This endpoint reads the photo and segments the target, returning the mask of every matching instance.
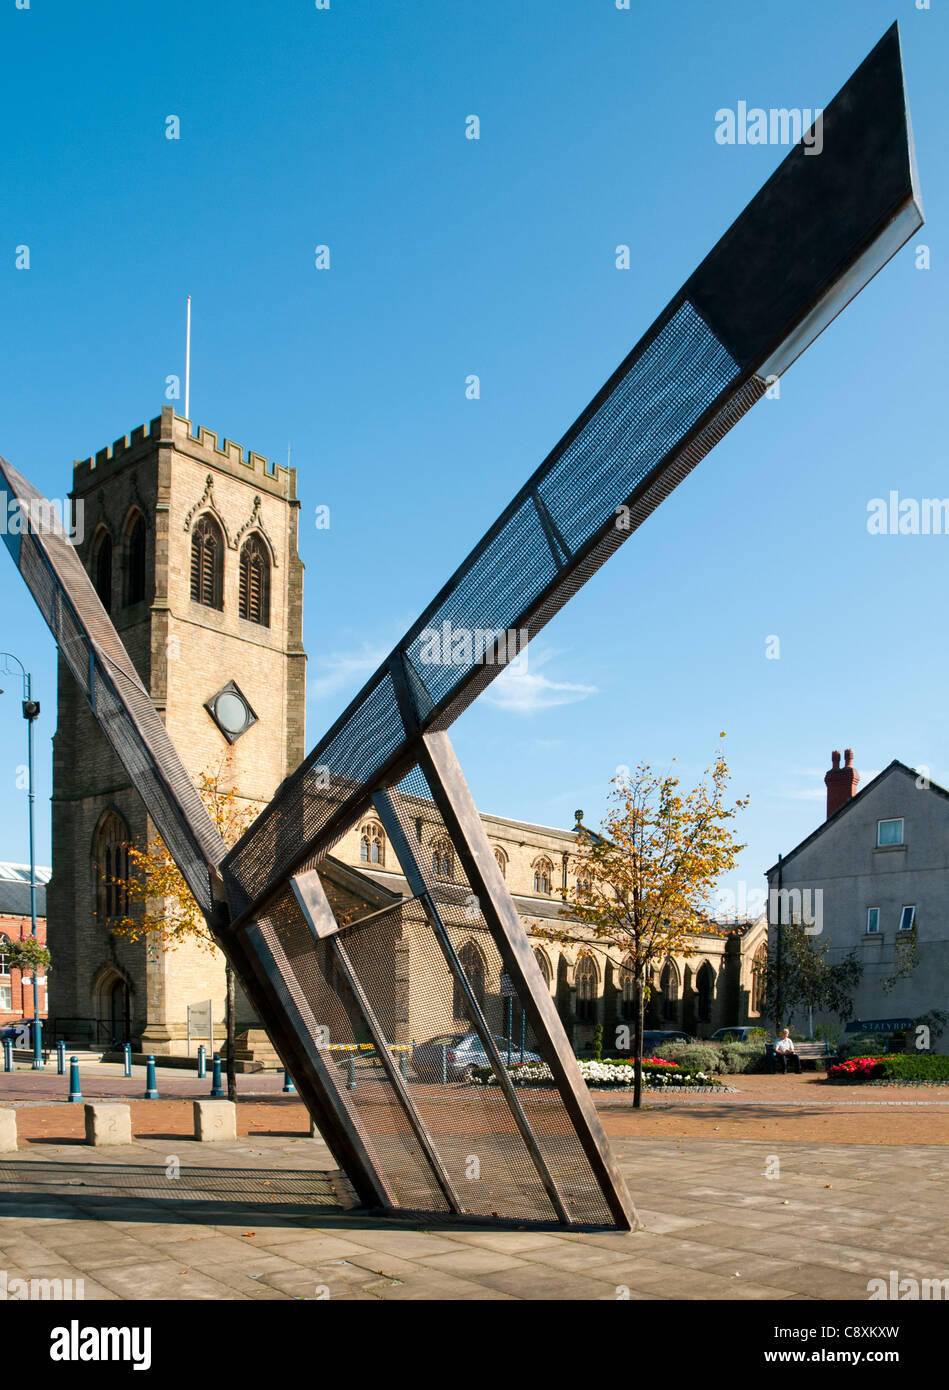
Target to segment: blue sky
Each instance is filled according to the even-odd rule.
[[[30,10],[2,7],[0,270],[4,327],[0,451],[53,498],[68,490],[72,464],[160,412],[168,374],[183,373],[184,296],[193,295],[191,417],[199,423],[298,469],[309,677],[308,746],[313,744],[781,159],[781,148],[717,144],[715,112],[726,106],[823,107],[895,17],[900,21],[927,226],[784,377],[780,400],[762,401],[531,646],[527,681],[493,687],[454,727],[454,741],[480,807],[519,818],[569,826],[578,806],[596,823],[615,769],[643,760],[695,780],[726,733],[735,793],[752,797],[739,825],[747,848],[727,887],[760,888],[762,871],[820,821],[830,749],[852,746],[864,781],[896,756],[949,785],[943,585],[949,536],[869,536],[866,523],[870,498],[947,496],[945,427],[947,6],[918,11],[915,0],[827,0],[818,8],[690,0],[616,10],[615,0],[445,0],[219,3],[32,0]],[[11,563],[0,555],[1,644],[29,665],[43,710],[37,729],[38,857],[48,863],[54,646]],[[16,786],[25,738],[14,678],[0,698],[0,859],[26,858],[26,794]],[[631,246],[632,270],[615,269],[617,244]],[[330,245],[331,270],[314,269],[316,245]],[[30,245],[30,270],[14,269],[14,247]],[[916,269],[915,245],[930,246],[931,269]],[[316,506],[331,507],[331,529],[316,530]],[[465,378],[480,376],[481,399],[466,400]],[[480,140],[464,138],[468,115],[480,117]],[[165,139],[167,116],[180,117],[180,140]],[[765,659],[770,635],[780,637],[780,660]]]

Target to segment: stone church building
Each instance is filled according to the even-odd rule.
[[[251,807],[265,803],[304,756],[305,656],[302,641],[303,566],[297,553],[297,474],[185,420],[168,407],[149,424],[74,466],[72,497],[83,504],[84,525],[78,552],[181,756],[195,778],[207,772]],[[52,801],[52,877],[47,891],[49,943],[55,965],[50,974],[50,1016],[57,1035],[103,1045],[127,1040],[146,1053],[184,1055],[187,1050],[187,1006],[213,1000],[218,1041],[223,1037],[224,969],[219,953],[188,943],[171,950],[117,936],[111,927],[130,907],[112,880],[128,874],[128,847],[154,839],[154,828],[60,658]],[[760,1016],[766,930],[760,921],[697,934],[693,955],[664,962],[653,981],[648,1026],[707,1035],[719,1027],[757,1021]],[[528,931],[563,921],[562,894],[575,880],[576,832],[483,815],[484,826]],[[536,957],[575,1046],[587,1046],[598,1023],[610,1048],[614,1028],[630,1015],[631,980],[621,964],[575,946],[553,945],[537,938]],[[371,817],[353,828],[336,847],[325,873],[341,898],[383,906],[410,893],[381,826]],[[238,990],[238,1056],[249,1062],[277,1063],[249,1006]],[[433,827],[428,851],[440,877],[454,876],[454,852]],[[470,942],[471,967],[477,973],[477,942]]]

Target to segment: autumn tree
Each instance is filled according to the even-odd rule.
[[[167,848],[159,836],[143,846],[130,845],[128,849],[129,870],[127,878],[112,878],[111,882],[120,890],[129,906],[127,915],[110,924],[115,934],[130,941],[143,940],[161,950],[172,951],[184,944],[193,943],[210,953],[217,953],[218,949],[204,916]],[[252,803],[240,802],[235,788],[225,789],[220,785],[220,768],[217,773],[203,772],[197,780],[197,790],[228,848],[233,845],[253,821],[259,808]],[[226,1002],[226,1066],[228,1098],[236,1101],[235,1040],[235,977],[230,963],[225,960]]]
[[[644,1009],[650,975],[670,955],[688,956],[695,951],[697,934],[715,930],[709,919],[710,897],[718,878],[732,868],[743,846],[735,843],[730,822],[748,802],[744,798],[727,805],[725,796],[729,773],[722,750],[699,784],[688,792],[681,792],[677,776],[654,773],[647,763],[613,779],[609,804],[600,835],[583,829],[578,836],[575,887],[565,895],[566,907],[584,929],[579,935],[575,925],[543,929],[539,935],[597,952],[632,974],[634,993],[634,1106],[641,1107]]]

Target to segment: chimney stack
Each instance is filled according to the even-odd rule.
[[[840,767],[840,751],[832,751],[832,767],[825,775],[825,784],[827,791],[827,804],[826,815],[828,819],[855,795],[859,781],[859,774],[853,765],[853,749],[846,749],[844,753],[845,767]]]

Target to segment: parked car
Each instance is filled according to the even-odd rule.
[[[711,1035],[709,1042],[721,1042],[732,1041],[741,1043],[755,1040],[766,1041],[768,1037],[767,1030],[759,1026],[738,1026],[722,1028]]]
[[[413,1048],[412,1064],[416,1074],[422,1080],[442,1080],[444,1054],[444,1074],[449,1081],[468,1080],[476,1068],[490,1066],[490,1060],[477,1034],[470,1032],[439,1035]],[[494,1041],[504,1061],[540,1063],[543,1059],[536,1052],[525,1049],[522,1055],[520,1042],[495,1035]]]
[[[660,1051],[663,1045],[681,1042],[690,1043],[694,1041],[693,1037],[684,1031],[678,1030],[659,1031],[655,1030],[645,1030],[643,1034],[643,1056],[648,1057],[654,1055]]]

